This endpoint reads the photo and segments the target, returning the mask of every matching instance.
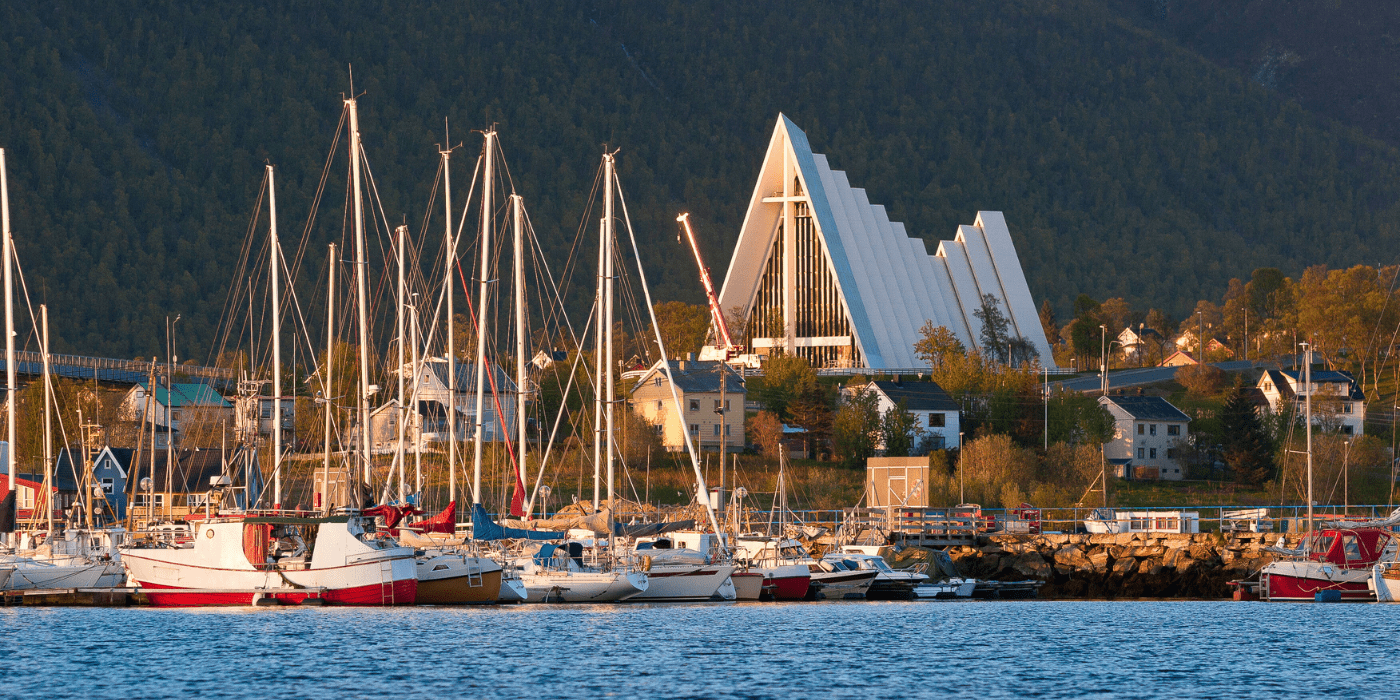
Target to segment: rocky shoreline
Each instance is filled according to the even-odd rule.
[[[1233,593],[1227,582],[1254,577],[1274,556],[1263,548],[1277,544],[1283,535],[1267,533],[1138,534],[1093,534],[992,535],[979,537],[976,546],[951,547],[947,553],[962,576],[1003,581],[1033,579],[1045,582],[1038,596],[1045,599],[1187,598],[1230,598]]]

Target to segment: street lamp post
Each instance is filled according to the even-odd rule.
[[[1106,396],[1107,390],[1107,378],[1106,355],[1107,342],[1106,341],[1106,325],[1101,324],[1101,361],[1100,365],[1101,383],[1101,394]]]

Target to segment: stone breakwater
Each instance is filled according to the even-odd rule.
[[[1043,598],[1230,598],[1232,591],[1227,582],[1254,577],[1273,556],[1263,548],[1277,544],[1283,535],[1268,533],[1219,534],[1215,533],[1187,534],[1136,533],[1132,534],[1092,534],[994,535],[978,537],[977,546],[954,547],[947,550],[961,576],[1000,580],[1038,579],[1045,582],[1038,595]]]

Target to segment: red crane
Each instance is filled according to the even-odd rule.
[[[704,263],[688,219],[689,213],[681,213],[676,220],[681,223],[684,236],[691,249],[699,269],[700,280],[704,288],[713,323],[719,335],[718,344],[722,359],[726,362],[742,353],[745,348],[733,342],[708,268]]]

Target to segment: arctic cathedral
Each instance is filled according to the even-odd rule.
[[[944,240],[930,256],[923,240],[908,236],[902,223],[890,221],[882,205],[870,204],[863,189],[852,187],[844,172],[831,169],[824,155],[813,153],[806,136],[787,116],[779,115],[719,298],[724,309],[745,309],[751,348],[765,354],[777,349],[807,358],[818,368],[914,369],[923,365],[913,347],[926,320],[948,328],[968,347],[980,347],[982,325],[975,314],[984,295],[992,295],[1010,324],[1009,333],[1032,344],[1043,362],[1053,366],[1053,359],[1003,214],[995,211],[980,211],[971,225],[960,225],[952,240]]]

